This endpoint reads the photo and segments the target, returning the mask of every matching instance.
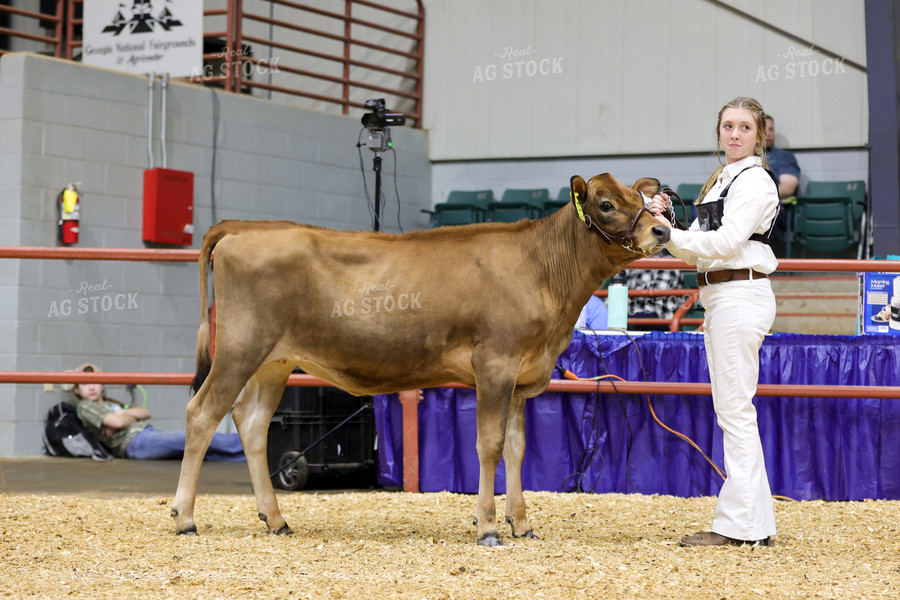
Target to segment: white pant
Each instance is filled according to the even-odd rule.
[[[776,534],[774,507],[765,467],[755,408],[751,401],[756,393],[759,376],[759,349],[774,320],[776,311],[775,298],[768,278],[749,281],[734,281],[704,286],[700,292],[700,299],[705,309],[704,338],[715,409],[719,426],[723,432],[724,459],[727,478],[720,491],[711,530],[721,535],[742,540],[759,540]]]

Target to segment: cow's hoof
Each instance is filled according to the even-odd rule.
[[[294,533],[286,523],[284,526],[277,530],[269,532],[272,534],[275,535],[290,535]]]
[[[495,532],[490,532],[485,534],[478,538],[478,544],[483,546],[490,547],[503,546],[502,542],[500,541],[499,534]]]
[[[529,530],[524,533],[520,535],[516,535],[513,537],[522,538],[539,539],[533,531],[534,530]]]
[[[177,535],[181,535],[196,536],[198,535],[197,531],[196,526],[193,524],[183,530],[177,531]]]

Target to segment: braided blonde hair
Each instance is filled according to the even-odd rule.
[[[703,186],[699,195],[694,203],[698,204],[714,185],[725,166],[720,155],[721,149],[719,131],[724,111],[730,108],[745,108],[752,114],[757,127],[757,139],[754,154],[761,158],[764,169],[769,167],[765,155],[765,144],[766,114],[758,101],[748,97],[738,97],[723,106],[719,111],[715,131],[717,149],[716,156],[720,165]]]

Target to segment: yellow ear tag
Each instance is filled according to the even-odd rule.
[[[74,190],[68,189],[63,190],[63,208],[64,212],[68,213],[72,213],[75,209],[76,202],[78,201],[78,194]]]
[[[579,217],[582,222],[585,222],[585,217],[583,211],[582,206],[578,199],[579,195],[577,192],[570,192],[570,196],[573,200],[577,210]]]

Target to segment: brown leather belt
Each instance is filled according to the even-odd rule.
[[[702,287],[709,284],[715,284],[729,281],[750,280],[768,278],[768,275],[749,268],[743,269],[733,269],[719,270],[707,272],[697,272],[697,279],[698,287]]]

